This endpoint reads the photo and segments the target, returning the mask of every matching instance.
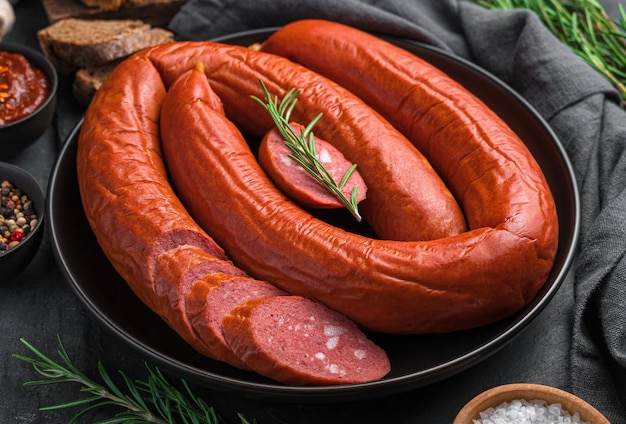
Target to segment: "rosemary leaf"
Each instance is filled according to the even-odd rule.
[[[339,189],[343,189],[348,181],[348,180],[356,168],[356,163],[349,168],[348,169],[341,179],[339,183]],[[357,187],[353,187],[353,191],[355,188]]]
[[[98,360],[98,370],[101,377],[104,382],[108,388],[109,394],[107,397],[122,401],[127,399],[124,394],[123,394],[112,380],[108,374],[102,363]],[[128,404],[134,406],[134,402],[128,401]],[[94,389],[99,390],[99,387]]]
[[[96,401],[100,400],[102,398],[99,396],[93,396],[89,397],[83,398],[52,405],[46,406],[40,408],[41,411],[47,411],[64,409],[82,405],[89,404]],[[110,401],[105,403],[111,403]]]
[[[77,413],[68,423],[69,424],[74,424],[79,422],[82,417],[87,415],[90,412],[108,405],[110,403],[106,402],[95,402]]]
[[[139,408],[147,411],[148,407],[145,401],[140,394],[139,390],[125,373],[120,371],[119,373],[124,380],[125,384],[131,395],[134,402]]]
[[[259,103],[270,115],[284,139],[285,144],[292,153],[288,156],[295,161],[319,183],[344,203],[356,220],[360,222],[362,218],[359,212],[354,191],[357,187],[353,188],[352,194],[349,199],[341,190],[350,174],[354,171],[353,167],[347,171],[348,175],[341,178],[342,183],[338,184],[334,178],[317,158],[315,148],[314,135],[312,131],[313,126],[321,119],[322,113],[318,114],[303,130],[299,136],[290,125],[290,116],[297,102],[297,97],[301,92],[292,87],[279,102],[277,97],[271,97],[264,83],[260,80],[260,84],[265,97],[265,101],[255,96],[250,97]]]

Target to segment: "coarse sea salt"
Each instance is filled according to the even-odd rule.
[[[582,421],[578,412],[572,414],[563,408],[560,403],[550,404],[543,400],[535,400],[529,401],[521,399],[509,402],[505,402],[494,408],[489,408],[479,413],[480,419],[473,419],[473,424],[591,424],[585,421]]]

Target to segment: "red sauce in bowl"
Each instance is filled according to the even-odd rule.
[[[45,101],[49,95],[50,89],[50,84],[46,76],[42,71],[31,64],[23,55],[19,54],[0,51],[0,125],[4,125],[22,118],[37,110]]]

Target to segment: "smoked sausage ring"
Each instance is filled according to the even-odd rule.
[[[388,333],[428,333],[453,331],[487,324],[511,315],[529,303],[535,296],[549,274],[555,256],[558,230],[554,202],[538,166],[516,137],[506,137],[507,150],[498,165],[508,163],[507,154],[522,162],[511,161],[516,172],[507,175],[506,185],[497,184],[502,168],[493,166],[490,148],[476,141],[459,169],[468,168],[487,178],[474,179],[469,190],[451,177],[448,181],[462,201],[473,229],[456,235],[428,241],[399,241],[368,238],[347,232],[315,219],[303,210],[283,201],[284,196],[264,180],[251,154],[235,164],[224,160],[220,164],[225,175],[236,176],[248,172],[259,176],[258,191],[251,192],[227,185],[215,188],[214,196],[227,196],[229,201],[220,203],[221,213],[197,213],[194,217],[218,244],[214,247],[203,232],[186,219],[172,218],[176,231],[186,228],[193,234],[194,244],[208,244],[225,267],[236,265],[256,278],[269,281],[287,292],[313,298],[343,313],[365,328]],[[176,43],[146,50],[133,57],[130,61],[145,63],[149,78],[125,73],[132,68],[121,68],[99,94],[87,115],[79,140],[79,182],[88,219],[111,261],[122,263],[120,275],[125,278],[154,274],[154,245],[160,245],[161,232],[156,230],[137,247],[137,234],[146,234],[141,225],[153,228],[147,216],[145,222],[124,222],[124,204],[118,204],[120,211],[110,211],[107,204],[113,193],[132,189],[134,181],[103,190],[102,180],[94,183],[89,167],[111,153],[97,153],[99,143],[106,144],[107,137],[130,133],[146,139],[151,159],[139,162],[131,155],[124,167],[141,167],[136,179],[152,178],[155,171],[161,181],[165,171],[160,160],[158,113],[162,93],[176,78],[200,61],[212,86],[225,103],[226,114],[249,132],[266,132],[269,126],[246,105],[242,107],[241,98],[255,93],[237,93],[237,89],[254,86],[249,82],[241,83],[243,78],[257,80],[260,75],[271,77],[279,66],[285,70],[274,81],[285,81],[285,87],[269,84],[278,94],[292,86],[295,65],[277,57],[232,46],[227,47],[212,43]],[[135,288],[141,298],[154,309],[168,315],[171,304],[155,302],[153,278],[143,287]],[[151,195],[174,215],[181,215],[181,206],[170,188],[161,188]],[[124,92],[111,87],[121,83],[128,90],[145,94],[158,88],[153,102],[127,105]],[[125,171],[109,170],[115,165],[109,162],[101,166],[97,175],[115,185],[126,178]],[[500,200],[494,205],[469,207],[487,191]],[[108,114],[123,123],[101,131],[102,123],[96,119]],[[130,253],[120,253],[119,224],[129,233],[122,248],[129,248]],[[192,132],[205,130],[193,122],[181,122],[181,129]],[[281,207],[268,210],[263,203],[280,197]],[[198,182],[202,182],[208,170],[194,170]],[[451,157],[447,164],[451,170],[458,164],[458,157]],[[201,199],[202,206],[208,208],[216,197]],[[141,129],[135,127],[137,120],[148,121]],[[189,143],[190,150],[198,147],[195,140]],[[122,151],[133,146],[116,146]],[[264,71],[261,62],[272,68]],[[487,218],[479,212],[488,209]],[[465,100],[469,94],[459,93]]]

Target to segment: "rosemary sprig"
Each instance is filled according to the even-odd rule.
[[[284,139],[285,144],[292,153],[288,156],[295,161],[319,183],[344,203],[356,220],[360,222],[362,218],[357,207],[357,194],[358,186],[353,187],[349,199],[342,191],[348,179],[358,165],[354,164],[344,173],[339,184],[318,159],[316,155],[314,136],[312,128],[322,118],[322,113],[318,114],[302,131],[300,135],[289,125],[291,113],[297,102],[297,97],[301,91],[291,88],[279,102],[277,97],[272,98],[262,80],[259,80],[266,101],[264,101],[255,96],[250,96],[267,110]]]
[[[58,340],[60,348],[58,354],[61,359],[61,363],[56,362],[42,353],[24,339],[19,339],[36,357],[30,357],[14,353],[13,357],[31,364],[44,379],[25,382],[24,386],[37,386],[61,383],[77,383],[81,385],[80,392],[88,395],[77,399],[39,408],[43,412],[78,407],[83,407],[67,424],[75,424],[89,412],[105,407],[115,407],[121,410],[111,418],[98,422],[98,424],[138,424],[147,423],[170,424],[182,423],[189,424],[225,424],[212,407],[208,406],[203,400],[195,396],[185,380],[181,380],[183,392],[170,383],[158,368],[152,368],[146,364],[149,376],[147,381],[132,381],[124,372],[118,371],[129,393],[125,394],[114,382],[100,361],[98,363],[98,371],[104,384],[97,383],[79,370],[73,364],[59,336]],[[250,424],[240,413],[241,424]]]
[[[590,65],[607,78],[621,93],[622,99],[626,100],[626,15],[623,5],[619,4],[620,20],[615,20],[610,18],[600,3],[596,0],[475,0],[480,4],[491,9],[505,9],[522,8],[534,11],[557,38],[567,45],[578,55]]]

